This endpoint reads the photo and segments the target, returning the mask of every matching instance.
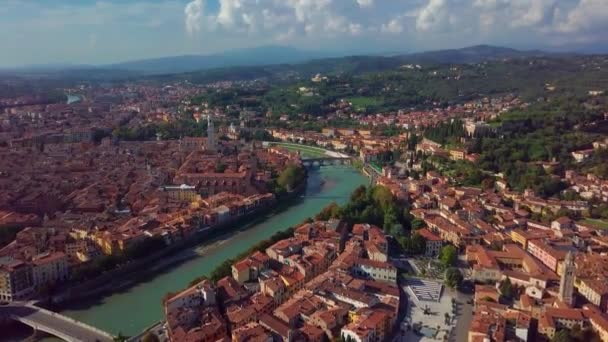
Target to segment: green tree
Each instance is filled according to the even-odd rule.
[[[573,339],[577,341],[585,341],[585,332],[584,332],[579,324],[575,324],[571,329],[569,334],[572,338]]]
[[[157,335],[151,332],[147,332],[142,339],[142,342],[159,342],[159,339]]]
[[[513,297],[513,286],[509,277],[507,277],[500,283],[499,288],[500,291],[502,296],[508,299],[512,299]]]
[[[422,228],[425,226],[425,222],[422,220],[418,218],[414,218],[411,222],[411,228],[415,230],[417,230]]]
[[[373,202],[380,206],[381,209],[386,213],[393,204],[394,206],[394,197],[388,188],[381,186],[376,186],[372,188],[372,198]]]
[[[385,231],[385,232],[389,232],[392,233],[393,227],[398,223],[397,219],[397,215],[394,207],[390,206],[384,214],[384,222],[383,227]],[[398,234],[392,234],[395,235],[400,235]]]
[[[461,284],[463,280],[463,276],[457,268],[451,267],[445,271],[445,283],[448,287],[452,288],[456,288]]]
[[[215,167],[215,172],[218,173],[224,173],[224,172],[226,169],[226,165],[222,163],[217,163]]]
[[[439,257],[441,264],[444,269],[446,269],[449,267],[456,265],[456,264],[458,257],[457,251],[455,247],[451,245],[447,245],[443,247],[442,246]]]
[[[551,340],[551,342],[572,342],[573,340],[570,336],[567,330],[563,329],[561,329],[556,332]]]
[[[419,234],[415,232],[412,237],[411,239],[412,251],[414,254],[424,254],[426,250],[426,240]]]
[[[336,202],[333,202],[329,204],[329,205],[322,209],[320,213],[315,216],[315,219],[322,221],[326,221],[333,218],[341,218],[342,214],[342,211],[340,207]]]
[[[279,175],[277,179],[277,183],[282,187],[288,191],[291,191],[299,184],[304,180],[305,174],[304,170],[302,167],[294,165],[288,165]]]

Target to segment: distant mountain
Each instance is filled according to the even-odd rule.
[[[127,70],[152,75],[182,73],[240,66],[262,66],[282,64],[298,64],[312,61],[316,63],[321,63],[326,59],[332,63],[344,58],[346,62],[352,62],[353,58],[363,59],[368,63],[377,63],[391,65],[395,63],[453,63],[457,64],[468,63],[475,63],[486,60],[547,55],[548,53],[537,51],[522,51],[508,48],[485,45],[480,45],[459,49],[442,50],[408,54],[384,53],[368,53],[347,57],[350,54],[333,51],[309,51],[283,46],[265,46],[253,48],[231,50],[221,53],[209,55],[189,55],[140,60],[102,66],[106,69],[112,69]]]
[[[453,49],[430,51],[399,56],[406,60],[413,61],[429,62],[441,64],[450,63],[459,64],[478,63],[483,61],[494,60],[509,58],[518,58],[538,56],[546,56],[550,54],[539,50],[525,51],[509,48],[486,45],[479,45],[458,49]]]
[[[153,76],[157,79],[168,79],[184,77],[201,82],[222,79],[231,79],[236,80],[245,79],[266,78],[290,73],[295,73],[305,77],[317,73],[337,74],[341,73],[358,74],[368,72],[378,72],[397,68],[405,64],[467,64],[495,60],[532,57],[563,56],[568,54],[557,54],[535,50],[525,51],[509,48],[486,45],[478,45],[464,48],[413,53],[389,53],[380,51],[352,54],[335,50],[309,51],[283,46],[267,46],[232,50],[210,55],[191,55],[139,60],[109,65],[96,66],[80,65],[64,65],[30,66],[26,68],[0,70],[1,74],[20,74],[29,73],[58,78],[106,80],[134,79],[144,76]]]
[[[16,67],[12,67],[0,68],[0,71],[18,73],[36,73],[53,72],[73,70],[80,69],[90,69],[95,67],[90,65],[78,64],[71,64],[67,63],[65,64],[41,64],[25,65]]]
[[[290,47],[278,46],[264,46],[262,47],[231,50],[221,53],[209,55],[192,55],[167,57],[134,61],[104,66],[105,68],[127,70],[140,72],[148,74],[162,74],[179,73],[219,68],[223,68],[239,66],[254,66],[278,64],[295,64],[318,58],[323,58],[335,56],[339,54],[329,52],[313,51],[305,51]]]

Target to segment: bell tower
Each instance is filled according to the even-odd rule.
[[[208,114],[207,140],[207,144],[206,145],[205,150],[211,152],[216,152],[217,149],[215,137],[215,133],[213,121],[211,117],[211,114]]]

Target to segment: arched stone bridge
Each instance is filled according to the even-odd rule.
[[[317,167],[321,166],[342,165],[351,165],[353,159],[349,157],[336,157],[326,156],[328,157],[308,158],[302,158],[302,165],[306,167]]]
[[[38,331],[44,332],[68,342],[109,342],[113,341],[113,336],[106,332],[73,319],[45,309],[36,306],[30,303],[22,302],[15,302],[5,305],[0,305],[0,318],[7,319],[11,319],[27,325]]]

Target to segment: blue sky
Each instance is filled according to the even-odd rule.
[[[359,52],[416,51],[461,47],[479,44],[489,44],[530,49],[608,51],[608,0],[102,0],[1,0],[0,5],[0,41],[3,47],[0,57],[0,66],[66,63],[100,64],[163,56],[212,53],[229,49],[267,45],[287,45],[304,49]]]

